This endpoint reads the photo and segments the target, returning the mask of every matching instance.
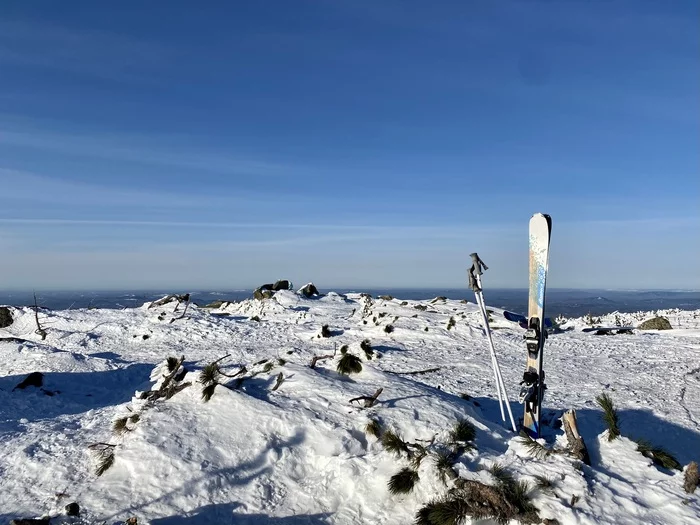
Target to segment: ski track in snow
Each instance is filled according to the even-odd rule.
[[[684,524],[699,523],[699,497],[682,492],[682,473],[660,470],[638,452],[632,438],[642,438],[666,448],[683,464],[700,460],[700,312],[660,312],[682,328],[662,332],[637,330],[633,335],[598,336],[581,332],[583,319],[570,320],[547,340],[543,354],[547,388],[543,404],[543,418],[554,423],[564,410],[576,408],[581,432],[589,448],[593,466],[580,468],[566,455],[533,460],[500,418],[487,340],[476,305],[453,300],[411,301],[373,299],[357,294],[305,299],[285,290],[270,300],[231,303],[216,311],[191,307],[186,318],[171,322],[173,304],[151,309],[44,311],[39,316],[49,335],[38,341],[31,309],[14,309],[15,323],[0,332],[0,344],[0,525],[12,518],[58,514],[68,501],[80,502],[84,523],[121,523],[131,515],[149,525],[242,524],[410,524],[421,505],[447,492],[429,459],[419,466],[420,481],[410,495],[392,496],[387,489],[387,479],[407,463],[384,451],[375,438],[364,434],[365,423],[375,417],[408,440],[444,441],[457,419],[466,417],[477,426],[477,450],[465,454],[457,465],[460,475],[490,483],[494,480],[482,468],[497,462],[533,486],[534,475],[545,475],[557,482],[553,492],[531,491],[542,518],[557,518],[561,523]],[[134,394],[151,388],[167,356],[184,356],[192,386],[142,412],[140,423],[122,437],[111,435],[111,422],[144,404]],[[504,319],[500,310],[492,309],[494,342],[515,417],[523,415],[515,400],[526,359],[522,328]],[[274,368],[245,381],[240,391],[218,387],[210,402],[202,403],[197,370],[225,354],[224,368],[232,372],[243,366],[260,371],[262,358],[274,360]],[[336,358],[319,362],[315,370],[308,367],[312,356],[331,353],[345,344],[364,361],[362,373],[346,378],[335,373]],[[608,443],[595,396],[607,391],[619,409],[623,438]],[[95,442],[117,443],[115,464],[100,478],[94,475],[95,459],[86,447]],[[45,373],[43,389],[12,390],[29,372]],[[348,399],[371,394],[379,387],[385,388],[375,408],[362,409]],[[564,433],[550,424],[544,437],[550,446],[565,446]],[[366,337],[381,357],[368,361],[358,344]],[[618,314],[623,323],[637,324],[644,315]],[[334,337],[318,338],[322,324],[328,324]],[[280,371],[285,379],[278,391],[270,391]],[[615,313],[602,318],[603,324],[614,325]],[[405,374],[434,368],[439,370],[417,375]],[[451,316],[456,326],[447,330]]]

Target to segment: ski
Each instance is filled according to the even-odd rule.
[[[503,315],[505,319],[512,322],[516,322],[523,328],[527,328],[527,317],[523,315],[508,311],[504,310]],[[545,318],[545,328],[551,329],[553,326],[552,320],[549,318]]]
[[[536,438],[540,436],[540,421],[541,403],[545,388],[545,375],[543,369],[543,348],[547,333],[544,327],[546,281],[548,269],[549,249],[551,230],[551,219],[549,215],[537,213],[530,218],[529,229],[529,289],[528,318],[525,339],[527,351],[527,361],[520,392],[519,400],[524,406],[523,428],[532,436]]]

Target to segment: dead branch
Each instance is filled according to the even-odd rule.
[[[91,444],[86,447],[92,450],[102,450],[111,448],[115,448],[118,444],[113,444],[101,442],[98,442]]]
[[[169,323],[172,323],[177,320],[182,319],[185,317],[188,307],[190,303],[190,296],[189,294],[185,294],[185,296],[178,296],[181,297],[185,297],[186,299],[185,303],[185,307],[181,315],[177,317],[172,318]],[[173,313],[176,311],[180,304],[180,303],[179,299],[178,302]]]
[[[178,372],[184,361],[185,357],[184,354],[178,361],[169,374],[165,376],[163,381],[159,389],[154,391],[149,391],[141,393],[141,399],[146,399],[150,401],[154,401],[161,398],[169,399],[175,394],[187,387],[191,385],[191,383],[186,383],[178,385],[171,385],[172,380],[178,375]]]
[[[275,386],[270,390],[275,391],[276,391],[283,382],[284,380],[284,376],[282,372],[280,372],[277,376]]]
[[[329,359],[335,357],[335,354],[329,354],[325,355],[313,356],[310,366],[310,368],[314,369],[318,361]]]
[[[355,402],[364,401],[364,408],[371,408],[376,402],[379,396],[382,392],[384,388],[380,388],[371,396],[362,396],[349,400],[349,403]]]
[[[222,371],[219,368],[218,372],[222,375],[229,378],[235,378],[248,372],[246,365],[245,367],[244,365],[241,369],[234,374],[227,374]]]
[[[590,466],[590,460],[586,445],[577,428],[577,420],[575,410],[571,409],[563,414],[562,419],[569,446],[569,451],[572,455],[586,464]]]
[[[38,306],[37,301],[36,294],[34,291],[34,307],[35,319],[37,328],[34,332],[40,336],[42,341],[46,339],[47,333],[41,326],[39,321],[38,312]]]
[[[400,372],[395,372],[389,371],[386,373],[389,373],[397,375],[420,375],[438,371],[441,367],[434,367],[436,368],[432,368],[423,370],[414,371]]]

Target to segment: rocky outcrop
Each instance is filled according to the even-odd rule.
[[[273,297],[276,291],[292,289],[293,285],[290,280],[279,280],[274,283],[270,283],[264,284],[255,289],[253,293],[253,298],[260,300],[268,299]]]
[[[5,328],[10,326],[13,322],[13,317],[10,308],[6,307],[0,307],[0,328]]]
[[[312,282],[305,285],[298,290],[298,294],[302,295],[308,298],[320,295],[318,290]]]
[[[646,320],[639,325],[637,329],[648,330],[664,330],[673,329],[668,319],[664,317],[659,316],[654,318]]]

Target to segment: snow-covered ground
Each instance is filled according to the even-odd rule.
[[[364,427],[373,418],[408,440],[436,451],[460,418],[477,426],[476,449],[463,454],[455,468],[461,477],[495,483],[487,469],[497,462],[518,479],[528,481],[533,502],[541,518],[557,519],[559,523],[686,524],[700,523],[700,495],[683,492],[683,472],[661,469],[637,451],[633,438],[664,446],[683,465],[700,460],[700,311],[662,311],[675,329],[605,336],[582,332],[586,319],[566,320],[563,332],[551,334],[545,346],[547,446],[563,448],[567,441],[557,422],[563,411],[574,407],[592,460],[590,468],[563,453],[536,460],[500,419],[487,343],[476,304],[451,300],[413,301],[374,299],[358,294],[307,299],[283,290],[268,300],[231,303],[218,310],[190,307],[185,317],[171,322],[174,304],[149,309],[44,311],[39,316],[48,334],[43,342],[37,333],[32,309],[13,309],[14,324],[0,331],[0,503],[0,525],[14,518],[59,514],[71,500],[80,503],[83,524],[120,523],[131,517],[152,525],[239,524],[411,524],[419,508],[448,491],[430,457],[419,464],[419,481],[408,495],[391,495],[387,480],[409,462],[390,453]],[[515,400],[525,361],[523,330],[495,308],[492,314],[495,344],[515,415],[523,411]],[[149,390],[164,373],[164,359],[184,355],[190,386],[170,398],[147,404],[134,393]],[[229,354],[220,364],[224,372],[234,373],[246,365],[248,377],[237,390],[218,386],[209,402],[202,401],[199,372],[206,364]],[[608,442],[595,397],[608,392],[619,411],[623,438]],[[363,360],[361,373],[341,377],[335,369],[343,345]],[[114,464],[100,477],[95,474],[97,459],[89,444],[114,443]],[[604,315],[601,324],[636,324],[656,313]],[[111,431],[114,420],[137,413],[141,416],[131,431],[117,436]],[[31,371],[44,373],[43,388],[13,389]],[[372,394],[383,387],[375,407],[365,408],[349,399]],[[555,485],[549,490],[536,488],[534,475],[546,475]],[[359,345],[366,338],[379,355],[369,361]],[[338,354],[309,367],[313,355]],[[328,325],[332,337],[319,337],[322,325]],[[280,373],[284,381],[273,391]],[[408,373],[438,368],[423,374]]]

